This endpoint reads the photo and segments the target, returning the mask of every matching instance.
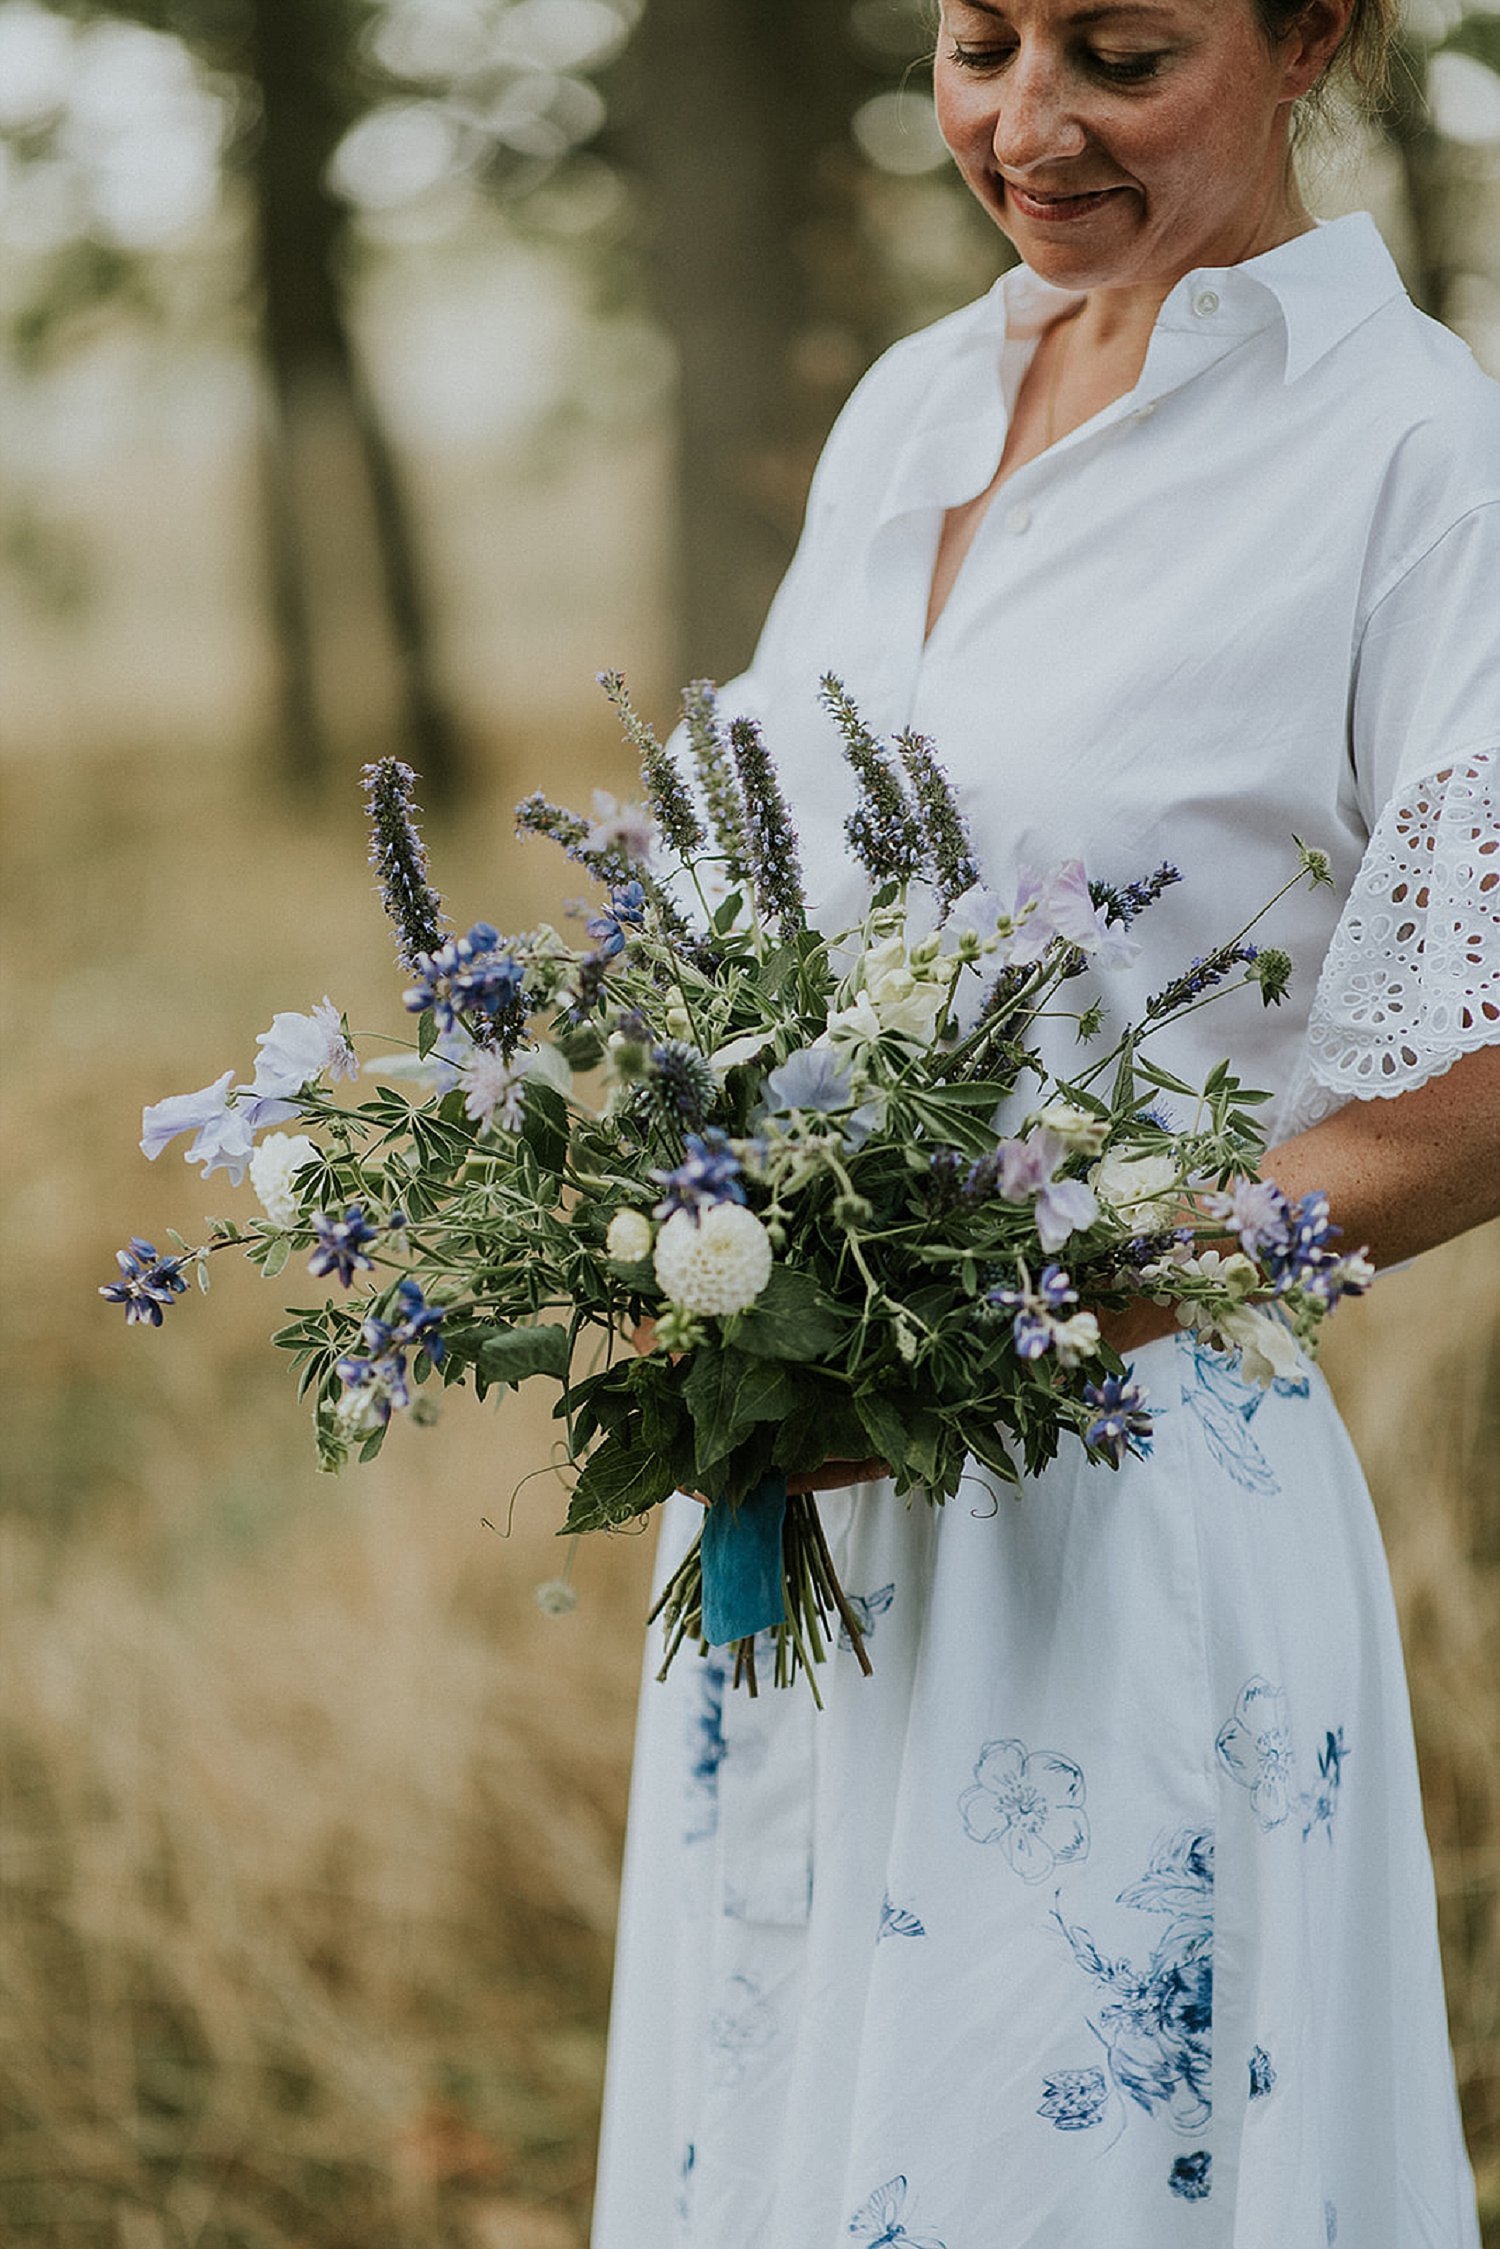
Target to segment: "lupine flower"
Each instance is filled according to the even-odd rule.
[[[627,736],[638,755],[643,782],[655,818],[669,847],[680,860],[688,861],[706,844],[706,833],[673,758],[634,711],[619,672],[600,673],[599,682],[615,708]]]
[[[440,1327],[443,1316],[441,1309],[427,1304],[418,1283],[403,1279],[396,1288],[395,1298],[402,1317],[391,1323],[371,1314],[361,1325],[365,1353],[345,1355],[335,1365],[347,1392],[358,1393],[358,1404],[349,1412],[369,1424],[385,1425],[393,1409],[404,1409],[410,1404],[406,1353],[413,1348],[424,1352],[434,1366],[440,1365],[445,1352]]]
[[[496,1018],[503,1012],[513,1012],[520,997],[524,973],[520,963],[499,950],[501,939],[490,923],[476,923],[465,936],[447,940],[434,954],[421,956],[416,963],[417,981],[403,993],[406,1009],[416,1013],[431,1007],[439,1032],[452,1031],[460,1017]]]
[[[701,1135],[690,1132],[686,1137],[687,1159],[674,1171],[653,1171],[650,1176],[665,1191],[653,1214],[660,1221],[680,1211],[696,1217],[708,1208],[726,1202],[743,1204],[746,1199],[741,1164],[723,1132],[714,1127]]]
[[[736,1200],[720,1200],[697,1215],[680,1208],[668,1218],[656,1240],[653,1263],[658,1284],[673,1303],[698,1316],[728,1316],[747,1308],[763,1292],[772,1270],[773,1256],[770,1238],[761,1220]]]
[[[441,903],[427,880],[427,854],[414,820],[415,773],[396,758],[384,758],[363,768],[367,809],[371,825],[370,862],[379,876],[383,902],[396,932],[398,954],[403,966],[415,971],[421,957],[437,952],[442,943],[445,923]]]
[[[978,870],[968,832],[949,783],[927,738],[908,729],[897,735],[895,744],[910,781],[925,839],[927,861],[941,911],[945,911],[978,883]]]
[[[821,699],[839,728],[844,754],[858,784],[859,804],[845,821],[845,835],[854,853],[874,883],[912,878],[921,871],[925,857],[923,837],[901,781],[889,762],[888,753],[865,725],[839,678],[829,673],[821,681]]]
[[[1012,1341],[1019,1357],[1031,1361],[1052,1350],[1064,1366],[1071,1366],[1098,1349],[1099,1335],[1097,1320],[1092,1313],[1078,1312],[1066,1318],[1059,1317],[1079,1301],[1068,1274],[1053,1263],[1044,1267],[1034,1287],[997,1286],[987,1291],[984,1301],[993,1310],[1012,1313]]]
[[[258,1035],[259,1054],[251,1089],[256,1095],[287,1098],[297,1095],[305,1085],[326,1073],[332,1081],[358,1076],[358,1065],[338,1010],[327,996],[310,1014],[277,1013],[269,1030]]]
[[[127,1324],[161,1325],[166,1307],[187,1287],[181,1275],[182,1258],[159,1258],[155,1246],[139,1237],[132,1237],[127,1249],[116,1252],[122,1279],[100,1286],[99,1293],[108,1301],[124,1304]]]
[[[698,1049],[681,1040],[665,1040],[651,1047],[645,1077],[657,1102],[679,1123],[688,1127],[700,1127],[719,1094],[719,1083],[711,1063]]]
[[[309,1261],[309,1271],[315,1278],[334,1273],[344,1287],[352,1286],[355,1270],[373,1270],[373,1262],[365,1253],[365,1246],[376,1238],[378,1229],[370,1225],[360,1203],[347,1205],[342,1221],[322,1212],[313,1215],[312,1225],[317,1238],[317,1245]]]
[[[252,1186],[267,1215],[276,1226],[290,1228],[298,1223],[301,1211],[294,1184],[297,1172],[318,1158],[320,1151],[310,1137],[273,1132],[255,1149],[249,1160],[249,1172]]]
[[[739,787],[718,721],[716,693],[710,681],[691,682],[683,696],[683,716],[688,745],[726,879],[734,887],[746,885],[751,879],[752,861]]]
[[[606,960],[615,958],[625,949],[628,931],[644,926],[646,897],[640,881],[633,879],[612,891],[608,908],[588,920],[585,933],[594,941],[599,954]]]
[[[805,926],[806,912],[796,831],[758,727],[750,718],[737,717],[730,724],[729,739],[745,815],[751,877],[757,910],[764,921],[773,922],[788,939]]]
[[[1096,1417],[1085,1432],[1084,1442],[1091,1450],[1104,1454],[1118,1466],[1129,1451],[1143,1458],[1150,1454],[1152,1442],[1152,1420],[1145,1403],[1145,1394],[1132,1380],[1133,1368],[1127,1368],[1123,1377],[1105,1375],[1098,1384],[1085,1385],[1084,1402],[1094,1410]]]

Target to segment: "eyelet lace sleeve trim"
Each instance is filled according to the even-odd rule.
[[[1326,957],[1312,1007],[1295,1111],[1299,1126],[1315,1122],[1352,1098],[1393,1097],[1450,1068],[1462,1055],[1500,1038],[1500,799],[1495,752],[1475,751],[1404,789],[1377,824]]]

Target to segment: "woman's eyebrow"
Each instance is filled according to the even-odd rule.
[[[1152,0],[1101,0],[1101,4],[1074,10],[1067,16],[1069,24],[1091,25],[1104,20],[1147,19],[1169,19],[1175,12],[1171,6],[1154,4]],[[959,0],[959,5],[970,13],[981,13],[1003,20],[1008,20],[1008,10],[1003,6],[994,4],[994,0]]]

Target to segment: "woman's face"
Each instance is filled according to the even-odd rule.
[[[1336,42],[1344,11],[1338,0],[1313,0],[1303,29],[1273,48],[1265,39],[1250,0],[943,0],[934,85],[941,128],[965,181],[1030,266],[1057,285],[1083,290],[1144,284],[1164,290],[1194,266],[1232,263],[1271,246],[1304,223],[1289,174],[1287,135],[1291,104],[1318,76]]]

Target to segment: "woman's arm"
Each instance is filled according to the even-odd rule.
[[[1377,1268],[1394,1265],[1500,1214],[1500,1043],[1465,1055],[1444,1074],[1393,1098],[1351,1102],[1326,1120],[1269,1150],[1262,1169],[1294,1200],[1309,1191],[1323,1190],[1346,1249],[1366,1248]],[[1144,1303],[1101,1322],[1107,1340],[1123,1354],[1175,1329],[1173,1309]]]

